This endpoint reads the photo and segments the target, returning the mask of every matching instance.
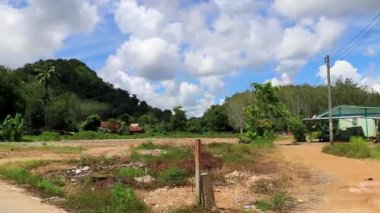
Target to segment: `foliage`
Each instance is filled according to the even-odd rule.
[[[349,143],[339,144],[335,144],[334,146],[328,145],[327,144],[324,148],[323,146],[322,152],[339,156],[343,156],[353,158],[367,158],[371,156],[371,150],[368,145],[366,141],[363,138],[359,137],[351,137]]]
[[[296,142],[305,142],[306,140],[306,129],[305,124],[303,124],[301,120],[297,118],[293,117],[289,119],[289,127],[290,131],[293,133],[293,136]]]
[[[272,86],[270,82],[262,84],[252,83],[254,100],[252,104],[245,109],[246,123],[245,127],[246,131],[245,140],[254,141],[258,138],[274,138],[275,123],[276,125],[282,120],[289,118],[289,113],[286,108],[284,104],[279,100],[277,94],[276,95],[277,88]]]
[[[233,96],[226,98],[226,100],[224,104],[224,106],[226,109],[226,113],[228,118],[229,124],[230,125],[236,130],[238,130],[242,133],[244,129],[245,123],[244,108],[245,108],[252,104],[252,94],[249,92],[244,92],[242,93],[233,95]]]
[[[223,131],[230,130],[231,128],[228,123],[228,118],[226,114],[225,109],[223,106],[218,105],[214,105],[207,109],[203,116],[203,119],[207,127],[212,131]]]
[[[63,189],[59,186],[55,185],[55,184],[39,175],[35,175],[28,171],[32,166],[22,166],[6,165],[8,166],[4,166],[0,167],[0,174],[6,178],[14,180],[17,184],[26,184],[37,189],[41,192],[43,196],[62,196],[63,194]]]
[[[22,114],[17,113],[14,118],[9,115],[6,117],[0,126],[0,129],[2,133],[2,139],[5,141],[21,141],[22,136],[24,131],[24,120],[21,115]]]
[[[170,122],[170,129],[173,131],[184,131],[186,128],[186,122],[187,120],[185,112],[182,108],[181,106],[176,106],[178,107],[174,107],[173,110],[174,115],[172,115]]]
[[[143,169],[139,168],[122,168],[118,170],[117,175],[118,177],[127,178],[131,178],[138,177],[144,175],[144,173],[145,173]]]
[[[138,123],[141,125],[143,129],[148,131],[152,129],[153,129],[154,125],[156,125],[158,121],[153,115],[149,114],[145,114],[145,115],[140,116],[138,120]]]
[[[82,127],[84,131],[97,131],[100,126],[101,122],[100,117],[97,115],[92,115],[87,117],[83,124],[83,127]]]
[[[191,133],[202,133],[203,131],[201,120],[196,118],[192,118],[188,120],[187,125],[187,131]]]
[[[183,170],[176,167],[172,167],[159,173],[158,178],[158,180],[164,183],[176,185],[185,183],[186,172]]]

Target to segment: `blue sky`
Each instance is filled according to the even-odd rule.
[[[270,81],[276,85],[307,83],[313,85],[325,83],[325,70],[323,66],[323,59],[326,54],[332,54],[345,47],[354,36],[375,17],[380,10],[380,1],[376,0],[310,0],[301,4],[298,0],[149,0],[70,0],[62,1],[40,0],[0,0],[0,64],[14,68],[40,59],[53,58],[76,58],[83,61],[106,81],[131,92],[154,106],[162,108],[170,108],[181,104],[187,111],[189,116],[200,116],[210,105],[220,103],[227,96],[248,89],[251,83]],[[342,57],[332,59],[332,79],[349,77],[359,84],[365,84],[376,91],[380,91],[379,58],[379,26],[375,25],[380,17],[372,24],[373,28],[363,40]]]

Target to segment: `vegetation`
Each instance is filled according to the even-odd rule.
[[[376,158],[380,159],[380,147],[377,145],[370,147],[366,141],[363,138],[359,137],[351,137],[350,142],[348,143],[343,143],[335,144],[334,146],[328,145],[325,146],[322,150],[322,152],[329,154],[340,156],[342,156],[352,158]]]
[[[23,125],[24,121],[21,115],[22,114],[17,113],[14,118],[9,115],[7,116],[0,126],[0,130],[2,134],[0,134],[0,140],[7,141],[21,141],[24,129]]]
[[[29,185],[34,188],[36,188],[40,192],[43,197],[54,196],[63,196],[63,189],[59,186],[46,179],[39,175],[35,175],[30,172],[30,169],[44,164],[44,162],[35,161],[37,162],[30,162],[23,165],[18,165],[13,164],[0,167],[0,174],[6,178],[14,180],[18,184],[25,184]]]
[[[265,211],[271,210],[277,212],[281,212],[288,211],[294,208],[296,203],[294,199],[288,194],[284,192],[277,192],[268,199],[263,199],[259,200],[255,203],[258,209]]]

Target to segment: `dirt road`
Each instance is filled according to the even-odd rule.
[[[312,212],[357,213],[380,212],[380,161],[372,160],[366,160],[352,159],[334,156],[321,153],[321,149],[325,144],[318,143],[298,145],[289,145],[289,141],[278,142],[279,150],[287,161],[303,165],[329,179],[328,183],[316,187],[319,200]]]

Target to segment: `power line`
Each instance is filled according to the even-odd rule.
[[[332,58],[336,59],[343,56],[347,55],[351,49],[357,46],[363,39],[367,37],[367,36],[373,29],[376,25],[380,23],[380,19],[378,20],[377,20],[380,16],[380,11],[365,27],[361,29],[361,31],[354,36],[347,44],[346,46],[342,48],[338,51],[334,53]],[[374,25],[373,23],[376,21],[376,22]],[[368,29],[366,28],[371,27]],[[361,36],[360,38],[358,37]]]

